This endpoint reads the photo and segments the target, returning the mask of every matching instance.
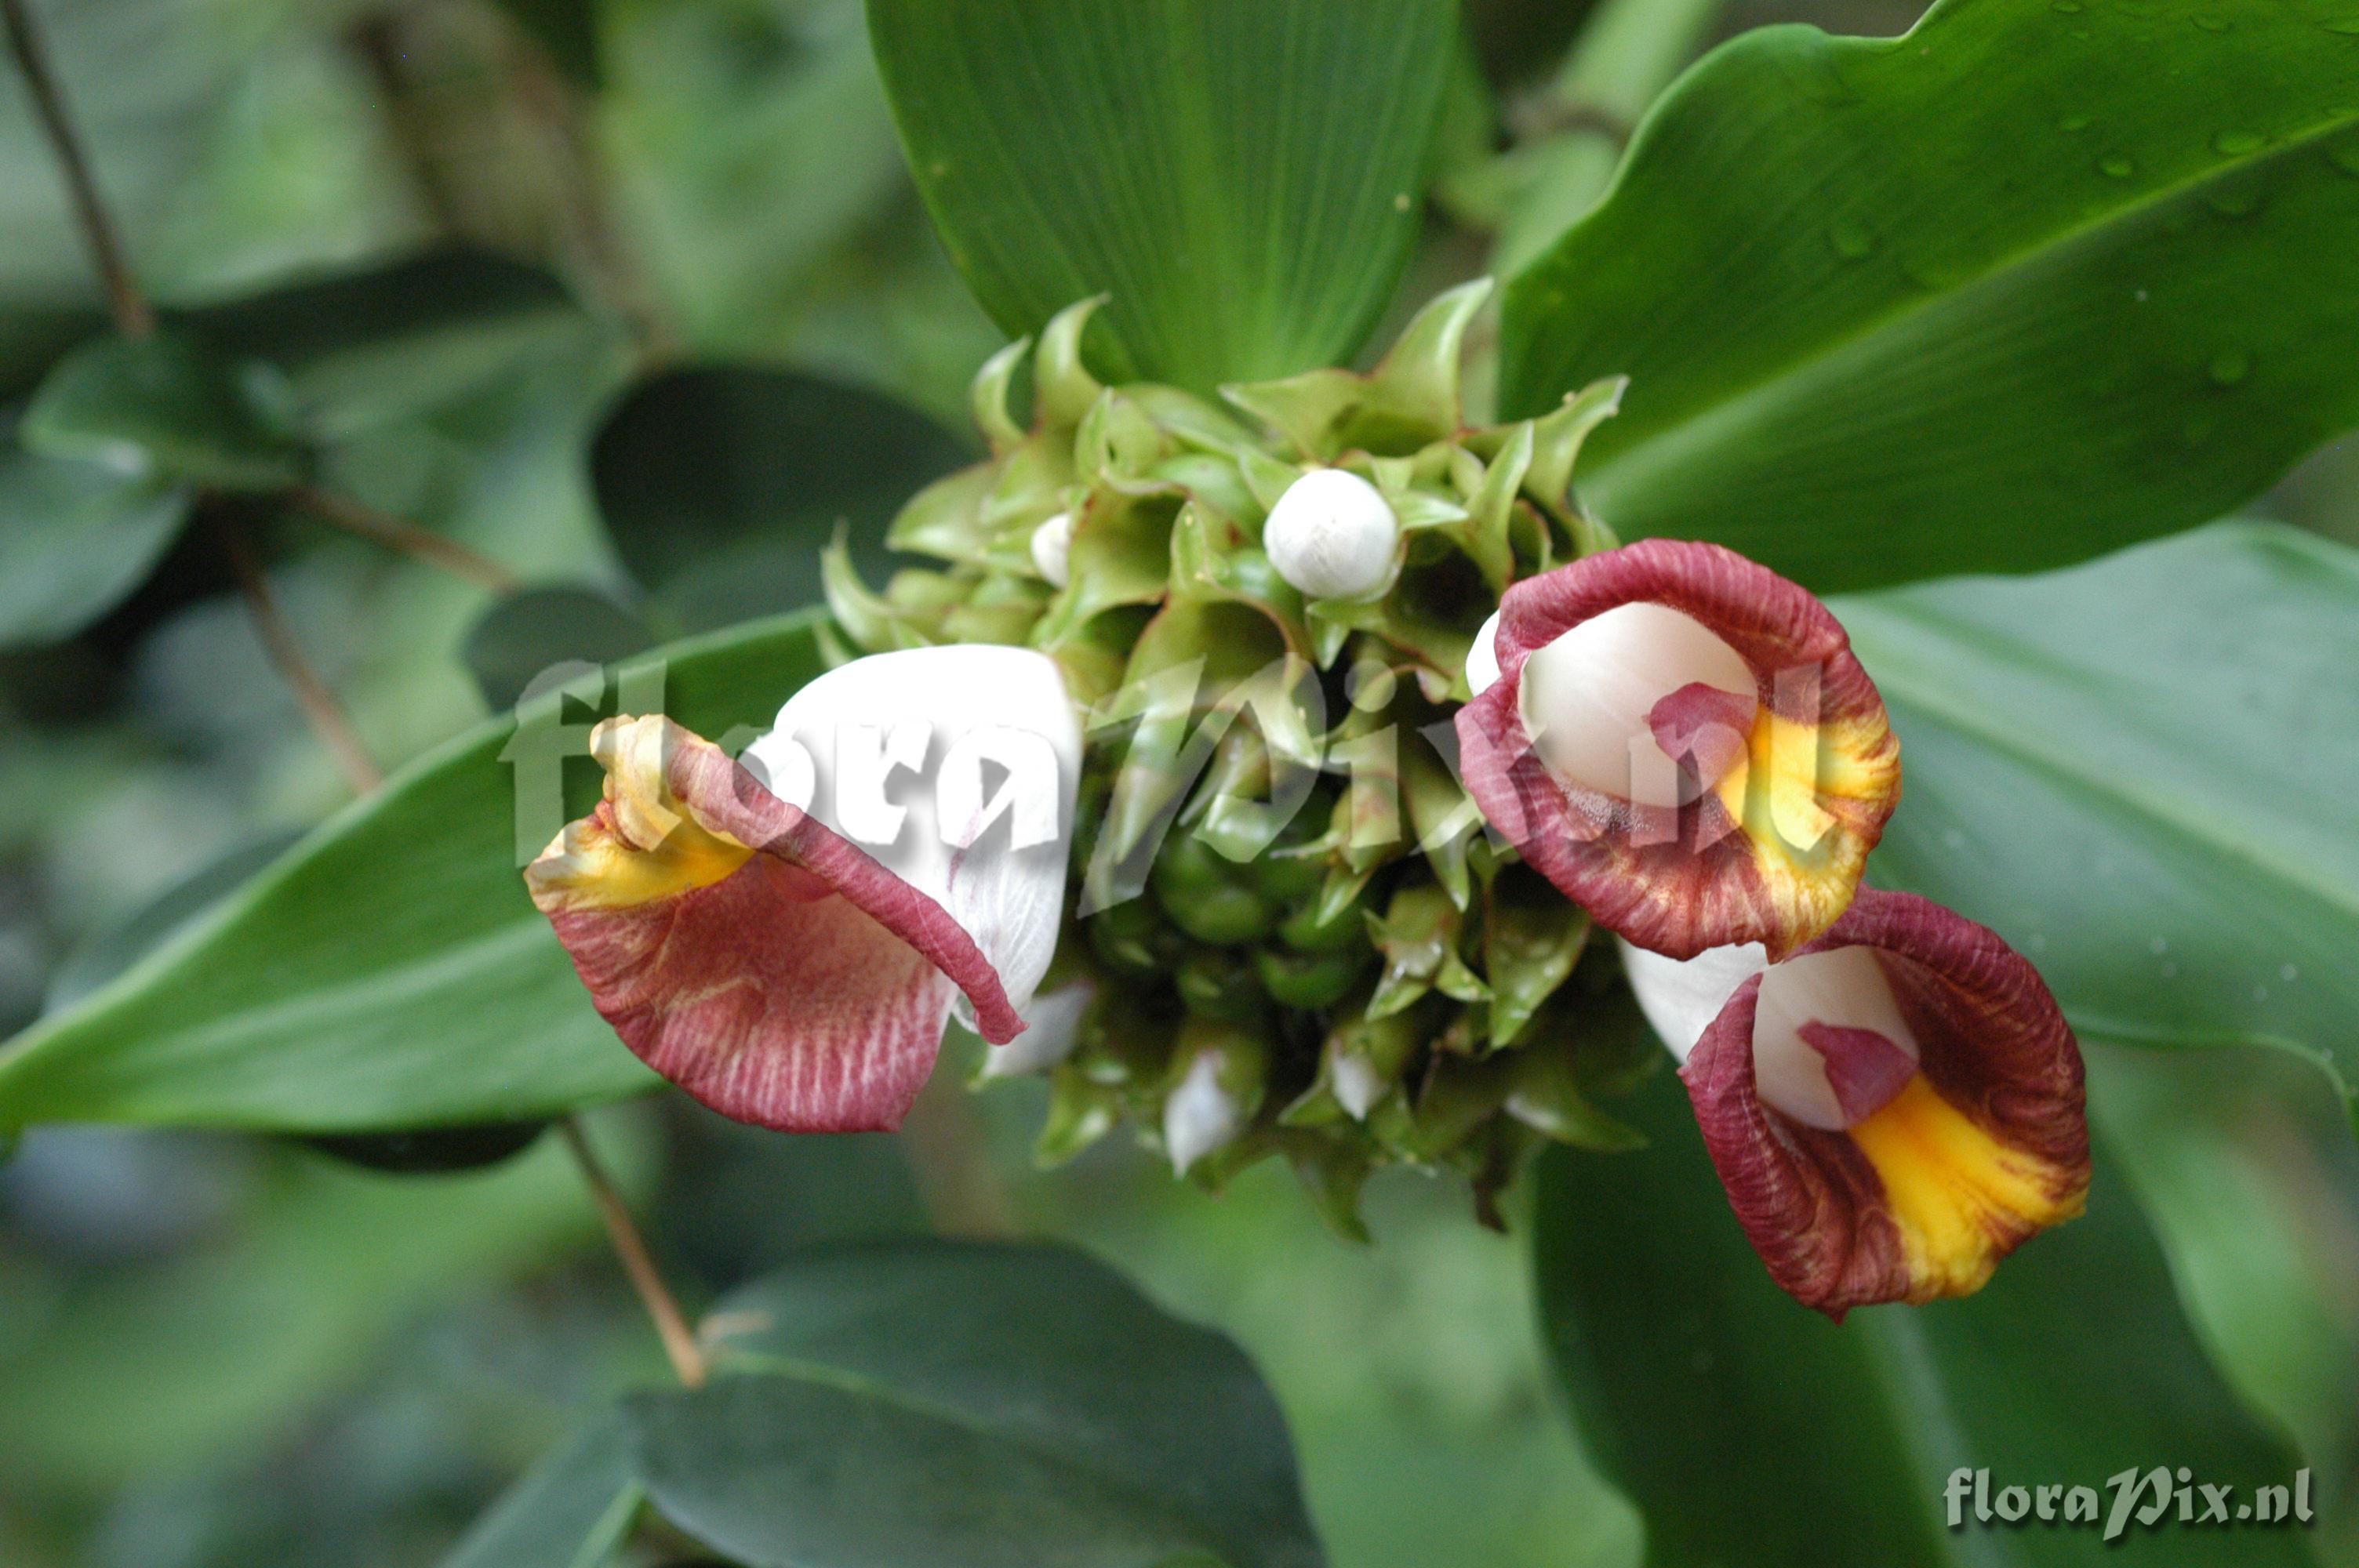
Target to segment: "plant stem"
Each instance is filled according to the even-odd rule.
[[[454,573],[500,594],[512,593],[519,587],[517,578],[504,566],[456,542],[380,512],[349,497],[306,483],[286,492],[289,503],[334,526]]]
[[[208,509],[207,515],[220,544],[230,559],[253,624],[269,659],[292,689],[310,723],[357,794],[369,794],[382,785],[384,777],[322,677],[313,668],[280,610],[258,560],[242,532]]]
[[[0,16],[27,85],[35,110],[60,167],[79,222],[100,273],[117,330],[127,338],[150,336],[156,326],[154,312],[131,275],[120,240],[99,197],[90,166],[68,116],[42,41],[23,0],[0,0]]]
[[[666,1286],[625,1201],[590,1144],[577,1119],[570,1116],[560,1119],[557,1124],[589,1187],[617,1256],[655,1326],[680,1382],[692,1389],[703,1386],[709,1374],[703,1353],[682,1312]]]

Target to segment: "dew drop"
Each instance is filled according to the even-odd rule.
[[[2240,218],[2251,216],[2263,206],[2263,197],[2259,190],[2252,189],[2212,192],[2206,196],[2207,205],[2223,216]]]
[[[2169,947],[2169,939],[2166,935],[2157,935],[2150,939],[2148,946],[2151,953],[2159,956],[2167,952]]]
[[[2101,158],[2097,165],[2098,169],[2107,177],[2119,178],[2130,177],[2135,171],[2135,163],[2128,156],[2118,154],[2112,154]]]
[[[2243,380],[2251,369],[2250,354],[2242,349],[2232,348],[2220,352],[2210,364],[2209,373],[2212,380],[2220,385],[2232,385]]]
[[[2326,148],[2326,155],[2331,164],[2344,174],[2359,178],[2359,144],[2346,143]]]
[[[2228,18],[2208,15],[2199,15],[2195,19],[2195,25],[2201,29],[2214,33],[2223,33],[2232,29],[2233,24]]]
[[[2296,965],[2289,962],[2281,966],[2278,972],[2280,979],[2287,982],[2296,981],[2299,977],[2299,970]]]
[[[2359,17],[2340,18],[2324,22],[2321,24],[2324,30],[2336,34],[2347,36],[2359,35]]]
[[[2213,138],[2212,146],[2217,152],[2229,156],[2240,156],[2253,152],[2266,145],[2267,138],[2259,134],[2247,131],[2232,131],[2222,133]]]
[[[2092,124],[2093,116],[2084,113],[2063,115],[2057,123],[2057,129],[2068,133],[2077,133],[2086,128]]]
[[[1943,837],[1945,847],[1953,850],[1960,850],[1965,849],[1966,841],[1964,834],[1959,829],[1953,827],[1945,830]]]
[[[1874,237],[1865,228],[1852,220],[1838,220],[1829,228],[1829,241],[1837,254],[1848,260],[1860,260],[1870,254],[1875,246]]]

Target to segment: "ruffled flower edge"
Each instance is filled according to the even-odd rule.
[[[1968,1294],[1985,1282],[2000,1260],[2038,1231],[2082,1213],[2091,1173],[2082,1062],[2071,1030],[2035,968],[1991,931],[1920,897],[1866,890],[1807,954],[1861,945],[1874,949],[1921,1051],[1919,1072],[1887,1104],[1844,1131],[1809,1128],[1763,1104],[1755,1081],[1753,1035],[1763,976],[1743,981],[1681,1067],[1708,1151],[1746,1234],[1781,1288],[1838,1321],[1853,1306]]]

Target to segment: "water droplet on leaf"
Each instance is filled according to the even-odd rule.
[[[2243,349],[2230,349],[2221,351],[2210,364],[2210,377],[2220,385],[2231,385],[2242,381],[2251,369],[2251,356]]]
[[[2214,138],[2212,144],[2215,150],[2223,155],[2239,156],[2252,152],[2266,145],[2267,138],[2259,134],[2246,131],[2223,132]]]
[[[1864,227],[1851,220],[1838,220],[1829,229],[1830,243],[1837,254],[1849,260],[1862,259],[1871,254],[1875,247],[1875,238]]]
[[[2057,122],[2057,129],[2068,133],[2076,133],[2089,127],[2093,117],[2085,112],[2065,115]]]
[[[2098,170],[2108,177],[2120,178],[2128,177],[2134,173],[2136,166],[2133,160],[2125,155],[2113,154],[2101,158],[2097,165]]]

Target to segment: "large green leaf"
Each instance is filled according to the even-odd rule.
[[[639,1090],[656,1082],[600,1021],[560,946],[527,898],[516,867],[561,825],[558,806],[501,758],[517,725],[505,719],[473,732],[406,769],[386,790],[335,816],[266,872],[109,984],[0,1049],[0,1129],[54,1119],[194,1123],[315,1132],[534,1119]],[[766,726],[786,697],[822,668],[811,615],[803,613],[668,646],[625,666],[607,687],[639,712],[658,706],[699,732],[719,739],[739,726]],[[594,780],[593,765],[574,763],[574,790]]]
[[[912,167],[949,252],[986,308],[1011,335],[1037,331],[1057,309],[1103,292],[1110,295],[1105,369],[1207,390],[1219,382],[1273,378],[1350,356],[1386,305],[1419,224],[1423,168],[1451,54],[1455,6],[1442,0],[1043,0],[986,5],[931,0],[870,0],[875,50]]]
[[[2196,1481],[2220,1486],[2291,1485],[2299,1459],[2235,1401],[2184,1321],[2163,1258],[2128,1191],[2102,1162],[2088,1215],[2026,1245],[1976,1297],[1919,1307],[1866,1308],[1837,1327],[1779,1292],[1745,1240],[1701,1144],[1684,1093],[1666,1071],[1626,1109],[1653,1140],[1645,1153],[1607,1158],[1553,1152],[1541,1167],[1538,1276],[1549,1334],[1593,1454],[1646,1513],[1649,1563],[1663,1568],[1742,1563],[1747,1568],[1891,1568],[1895,1564],[2028,1565],[2093,1563],[2101,1553],[2099,1528],[1975,1522],[1970,1498],[1958,1531],[1947,1528],[1944,1489],[1956,1468],[1988,1468],[1991,1498],[2010,1485],[2090,1486],[2108,1510],[2107,1479],[2130,1467],[2189,1466]],[[2152,1530],[2130,1525],[2127,1560],[2248,1567],[2313,1561],[2302,1530],[2180,1526],[2171,1518]]]
[[[1892,709],[1903,743],[1908,795],[1872,864],[1876,877],[1930,896],[1998,929],[2038,964],[2082,1033],[2155,1046],[2274,1044],[2347,1069],[2359,1001],[2359,854],[2353,792],[2359,762],[2359,552],[2274,525],[2224,524],[2036,579],[1947,581],[1844,600],[1836,608]]]
[[[1634,377],[1621,412],[1583,453],[1582,496],[1622,533],[1718,538],[1824,590],[1965,571],[2049,568],[2222,514],[2359,413],[2359,10],[2341,0],[1951,0],[1901,39],[1831,38],[1806,27],[1764,28],[1724,47],[1676,86],[1644,126],[1611,195],[1509,288],[1503,324],[1504,404],[1530,414],[1603,373]]]
[[[885,1568],[902,1563],[1128,1568],[1212,1559],[1237,1568],[1307,1568],[1319,1561],[1280,1412],[1248,1360],[1225,1338],[1169,1317],[1103,1264],[1066,1249],[921,1241],[816,1255],[723,1299],[711,1316],[724,1375],[701,1391],[638,1395],[625,1407],[638,1472],[656,1507],[676,1524],[741,1563],[788,1568]]]

